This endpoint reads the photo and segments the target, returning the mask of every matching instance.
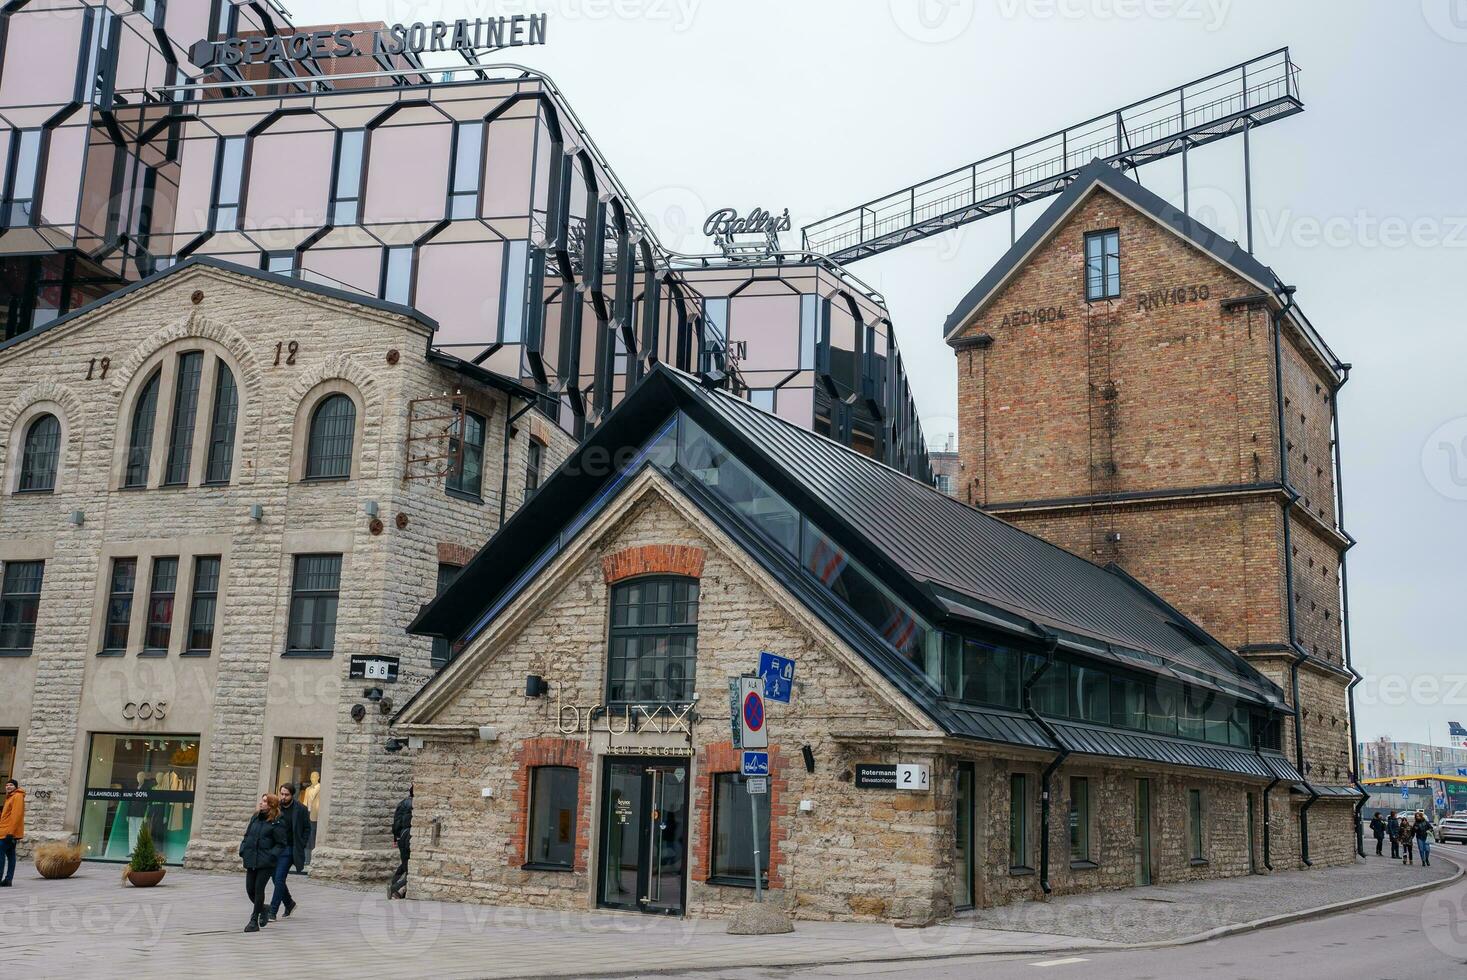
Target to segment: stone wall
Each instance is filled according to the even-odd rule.
[[[276,738],[318,738],[324,741],[322,822],[313,870],[324,876],[373,877],[389,873],[396,861],[388,832],[392,810],[410,780],[410,760],[385,752],[386,716],[361,696],[367,684],[347,677],[350,654],[400,656],[400,680],[382,687],[400,705],[430,674],[428,639],[407,636],[403,629],[436,588],[440,544],[477,547],[497,527],[506,398],[425,359],[429,328],[415,319],[213,268],[192,266],[0,352],[0,468],[11,491],[25,425],[38,410],[53,411],[63,423],[63,455],[54,494],[0,494],[0,561],[46,558],[35,649],[30,657],[0,661],[0,727],[19,728],[18,776],[32,790],[28,827],[38,840],[77,832],[88,732],[199,735],[200,758],[189,862],[235,868],[235,847],[256,795],[275,783]],[[200,438],[212,406],[202,394],[190,485],[156,488],[161,443],[167,443],[176,352],[201,348],[228,363],[239,390],[235,461],[228,485],[201,486]],[[449,497],[440,478],[404,481],[408,401],[462,389],[469,407],[487,417],[483,502]],[[294,554],[339,551],[343,564],[334,657],[283,658]],[[320,484],[299,480],[304,425],[319,395],[344,390],[358,403],[352,478]],[[163,366],[151,489],[120,490],[132,401],[155,365]],[[180,556],[172,645],[165,656],[142,657],[137,648],[150,556]],[[208,657],[182,656],[193,556],[220,555],[222,571],[213,650]],[[140,556],[130,650],[120,656],[97,656],[113,556]],[[510,440],[511,509],[523,499],[524,434]],[[127,700],[169,701],[166,720],[127,720],[119,713]],[[547,466],[563,460],[573,440],[548,425]],[[358,702],[370,709],[361,723],[349,717]],[[376,503],[382,526],[374,530],[367,503]],[[84,514],[80,526],[67,522],[74,509]]]

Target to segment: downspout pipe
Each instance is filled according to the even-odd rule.
[[[1070,753],[1063,740],[1049,722],[1042,717],[1033,706],[1032,689],[1040,677],[1053,665],[1059,641],[1058,636],[1034,622],[1033,627],[1044,637],[1045,647],[1044,659],[1026,679],[1022,687],[1022,701],[1023,709],[1057,747],[1058,752],[1045,769],[1041,777],[1040,861],[1039,878],[1042,891],[1048,896],[1052,891],[1049,875],[1051,794],[1051,783],[1053,775]]]
[[[1341,602],[1341,621],[1344,665],[1352,677],[1346,688],[1350,735],[1349,746],[1351,764],[1350,782],[1360,795],[1355,807],[1355,830],[1358,856],[1366,858],[1362,822],[1363,810],[1370,796],[1359,781],[1360,768],[1358,734],[1354,696],[1354,689],[1364,678],[1353,668],[1348,597],[1347,548],[1340,554]],[[1331,392],[1332,424],[1333,424],[1337,527],[1344,533],[1344,512],[1338,395],[1340,390],[1349,378],[1350,364],[1341,365],[1344,376]]]
[[[535,407],[536,402],[532,400],[527,400],[526,404],[520,409],[507,417],[504,428],[503,449],[501,467],[501,485],[499,507],[499,526],[502,527],[506,519],[507,507],[507,495],[510,449],[510,438],[514,423]]]
[[[1298,668],[1308,656],[1298,641],[1295,607],[1294,576],[1290,511],[1298,495],[1289,482],[1288,451],[1282,372],[1282,323],[1293,305],[1294,287],[1280,284],[1276,291],[1281,301],[1278,309],[1270,312],[1273,336],[1279,471],[1280,480],[1288,497],[1283,512],[1283,541],[1285,568],[1285,590],[1288,639],[1295,656],[1290,665],[1290,677],[1296,764],[1309,797],[1301,807],[1299,815],[1301,861],[1306,866],[1313,866],[1309,854],[1308,811],[1319,798],[1319,794],[1309,781],[1304,754]]]
[[[1274,870],[1272,865],[1270,843],[1271,839],[1270,828],[1270,812],[1269,795],[1279,782],[1281,777],[1275,776],[1264,790],[1262,800],[1263,836],[1263,862],[1266,869],[1271,872]]]

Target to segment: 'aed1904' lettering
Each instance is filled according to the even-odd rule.
[[[1054,322],[1068,318],[1065,309],[1062,305],[1057,307],[1053,306],[1042,307],[1031,310],[1023,310],[1005,314],[1000,323],[1001,328],[1013,326],[1024,326],[1039,323]]]

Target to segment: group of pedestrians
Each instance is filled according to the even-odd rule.
[[[246,873],[246,890],[252,904],[252,912],[244,932],[257,932],[283,913],[286,918],[293,913],[297,904],[291,895],[287,880],[292,868],[298,872],[304,871],[306,847],[310,839],[310,821],[307,807],[295,801],[295,787],[288,782],[280,786],[277,794],[262,794],[247,827],[239,851]],[[274,885],[268,908],[265,903],[265,886],[272,881]]]
[[[1392,858],[1398,858],[1405,864],[1412,864],[1415,854],[1419,853],[1421,866],[1429,866],[1432,836],[1434,827],[1423,811],[1418,810],[1413,817],[1410,813],[1399,816],[1393,812],[1384,821],[1379,811],[1375,812],[1369,825],[1376,842],[1376,852],[1378,856],[1383,855],[1384,841],[1389,840]]]

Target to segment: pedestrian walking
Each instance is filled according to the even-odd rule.
[[[244,932],[257,932],[268,923],[268,912],[265,905],[265,886],[273,875],[280,855],[288,846],[286,826],[280,816],[279,797],[263,793],[247,827],[239,849],[246,873],[246,888],[252,904],[251,916]]]
[[[4,802],[0,812],[0,887],[11,887],[17,861],[17,845],[24,837],[24,816],[25,794],[15,779],[11,778],[4,785]]]
[[[1402,815],[1400,827],[1400,836],[1401,854],[1403,863],[1409,865],[1413,863],[1414,843],[1414,833],[1412,829],[1412,821],[1409,815]]]
[[[1431,833],[1434,828],[1423,811],[1418,810],[1413,827],[1413,831],[1419,851],[1422,866],[1429,866],[1430,862],[1431,838]]]
[[[290,783],[282,783],[278,791],[281,820],[287,831],[287,845],[278,858],[273,875],[273,891],[269,909],[269,920],[275,921],[282,906],[286,917],[293,913],[297,904],[290,892],[287,881],[292,866],[298,872],[304,871],[306,847],[309,843],[311,830],[308,807],[295,801],[295,786]]]
[[[1394,811],[1389,814],[1386,824],[1386,833],[1390,843],[1391,851],[1391,857],[1394,859],[1400,859],[1399,848],[1400,821]]]
[[[406,879],[410,855],[411,831],[414,789],[410,784],[408,796],[399,803],[395,810],[392,825],[392,835],[400,855],[400,863],[393,876],[389,891],[389,897],[404,897],[406,892]]]
[[[1376,843],[1376,852],[1377,856],[1381,856],[1383,852],[1383,846],[1386,829],[1386,824],[1382,819],[1380,812],[1376,810],[1370,823],[1370,827]]]

